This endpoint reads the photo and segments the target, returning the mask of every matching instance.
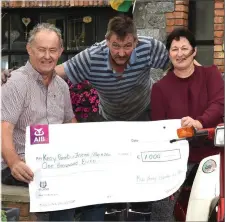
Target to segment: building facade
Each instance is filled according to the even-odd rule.
[[[103,40],[104,38],[108,20],[112,17],[118,14],[118,12],[109,7],[108,1],[50,1],[1,1],[2,5],[2,69],[24,65],[28,58],[26,51],[26,44],[29,32],[37,23],[46,22],[55,24],[59,28],[61,29],[64,42],[64,51],[59,63],[66,61],[77,53],[96,42]]]
[[[25,47],[28,34],[35,24],[42,22],[47,22],[52,23],[61,29],[64,41],[64,52],[59,62],[60,63],[68,59],[85,48],[90,46],[95,42],[103,40],[106,30],[107,24],[110,18],[121,13],[112,9],[108,0],[69,0],[59,1],[55,0],[51,1],[33,1],[25,0],[21,1],[1,0],[2,8],[2,69],[23,65],[28,58]],[[136,0],[132,10],[132,7],[128,13],[122,13],[133,17],[136,22],[139,35],[152,36],[164,41],[167,34],[177,27],[188,27],[195,35],[197,40],[198,52],[196,59],[203,65],[207,65],[214,64],[218,66],[221,72],[224,72],[224,0]]]
[[[224,0],[146,0],[148,1],[141,0],[137,0],[135,5],[134,14],[134,19],[136,19],[139,34],[150,35],[155,37],[163,41],[165,40],[167,34],[177,27],[187,27],[194,33],[197,41],[197,46],[198,52],[196,58],[202,65],[209,65],[213,64],[217,65],[220,71],[224,74]]]

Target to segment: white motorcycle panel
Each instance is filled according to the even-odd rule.
[[[219,196],[219,189],[220,183],[219,185],[220,163],[220,155],[213,155],[215,156],[210,156],[206,158],[205,158],[201,161],[195,177],[190,196],[188,206],[186,217],[186,221],[208,221],[209,214],[211,202],[215,197]]]

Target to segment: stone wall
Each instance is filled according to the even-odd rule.
[[[174,28],[179,27],[188,27],[189,0],[137,0],[136,3],[133,16],[136,23],[139,35],[150,36],[154,37],[164,42],[167,34],[174,30]],[[224,74],[224,0],[214,0],[214,64],[218,66],[219,70]],[[156,81],[162,77],[163,72],[160,70],[156,70],[152,69],[151,71],[154,80]]]
[[[137,31],[139,35],[147,36],[151,36],[164,42],[165,42],[166,36],[166,13],[175,11],[174,10],[174,0],[137,0],[136,3],[133,15],[133,17],[136,23],[137,27]],[[152,78],[156,81],[162,77],[164,71],[160,70],[153,69],[151,70]]]
[[[138,35],[151,36],[164,42],[165,42],[167,34],[174,30],[174,28],[179,27],[188,27],[188,11],[189,0],[137,0],[136,3],[133,16],[137,26]],[[152,77],[155,81],[159,80],[163,75],[163,71],[154,69],[151,70]]]
[[[145,1],[141,0],[137,0],[135,7],[133,16],[137,26],[138,31],[138,35],[151,36],[158,39],[162,41],[164,41],[166,37],[166,15],[165,13],[174,11],[174,0],[147,0]]]

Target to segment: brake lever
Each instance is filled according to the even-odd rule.
[[[179,142],[177,141],[187,140],[188,142],[192,140],[194,137],[188,137],[190,138],[186,138],[174,139],[170,140],[170,143]]]

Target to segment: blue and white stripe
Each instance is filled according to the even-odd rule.
[[[85,80],[89,81],[97,91],[100,99],[100,103],[99,107],[100,113],[106,120],[134,120],[149,106],[150,100],[150,93],[152,82],[150,75],[150,68],[165,68],[169,60],[167,51],[163,43],[153,38],[143,37],[139,37],[138,45],[132,53],[129,64],[125,70],[121,78],[111,68],[109,64],[109,49],[106,44],[106,41],[102,41],[83,51],[64,63],[65,72],[74,85]]]

